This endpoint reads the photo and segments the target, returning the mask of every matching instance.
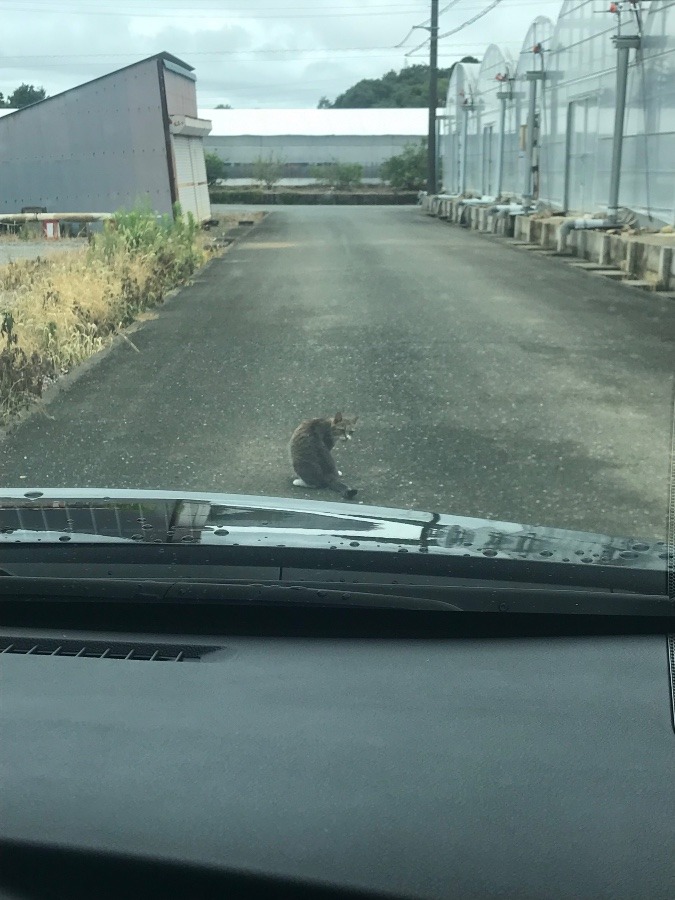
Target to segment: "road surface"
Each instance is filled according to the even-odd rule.
[[[123,341],[46,406],[49,416],[34,414],[0,445],[1,486],[148,488],[231,492],[321,499],[335,496],[292,487],[287,452],[288,437],[301,418],[343,411],[361,416],[355,441],[337,448],[338,463],[362,503],[421,509],[657,539],[665,537],[675,349],[675,303],[574,270],[560,259],[536,258],[496,240],[448,226],[409,207],[288,207],[274,212],[131,336],[135,348]]]

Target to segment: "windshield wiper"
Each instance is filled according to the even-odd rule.
[[[179,605],[202,604],[234,604],[251,605],[264,604],[323,607],[350,607],[461,611],[459,607],[441,597],[428,597],[414,592],[404,593],[371,591],[369,586],[344,588],[329,583],[312,586],[274,582],[235,581],[201,582],[98,578],[15,577],[9,582],[0,582],[0,603],[4,601],[77,602],[101,603],[118,602],[145,604],[159,603]]]
[[[535,614],[675,616],[675,603],[666,595],[651,595],[605,590],[583,590],[555,587],[494,586],[363,583],[339,584],[334,581],[291,582],[252,580],[204,580],[24,577],[16,576],[10,579],[0,579],[0,602],[46,602],[50,603],[85,602],[91,605],[113,603],[184,606],[211,605],[268,605],[325,608],[369,608],[486,613],[516,613]]]

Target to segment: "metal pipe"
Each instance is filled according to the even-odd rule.
[[[56,221],[90,222],[106,220],[114,218],[114,214],[110,213],[18,213],[16,214],[0,214],[0,222]]]
[[[534,145],[536,116],[537,82],[544,80],[544,71],[528,71],[525,76],[529,84],[528,113],[526,139],[526,169],[524,183],[523,200],[526,205],[530,205],[534,198],[533,185]]]
[[[469,110],[466,105],[463,109],[462,130],[462,144],[460,158],[460,183],[459,188],[460,194],[466,193],[466,173],[468,126],[468,120]]]
[[[616,97],[615,114],[608,209],[608,216],[615,222],[618,212],[618,208],[623,138],[629,52],[631,48],[637,48],[641,45],[639,35],[627,36],[617,35],[612,38],[617,50],[616,91]]]
[[[514,203],[510,204],[496,204],[488,208],[488,212],[491,214],[498,213],[502,213],[516,215],[523,214],[526,212],[526,208],[521,204]]]
[[[595,219],[579,218],[577,219],[568,219],[561,225],[558,237],[558,252],[564,252],[566,248],[568,235],[574,230],[595,230],[615,228],[617,223],[611,219]]]
[[[484,196],[480,198],[473,198],[463,199],[460,201],[460,205],[465,206],[473,206],[489,204],[494,203],[497,197],[491,196]]]
[[[499,92],[498,96],[500,100],[500,113],[499,130],[498,153],[497,183],[496,186],[496,196],[498,197],[502,194],[504,164],[505,142],[505,133],[506,105],[508,97],[508,92]]]
[[[528,114],[526,135],[526,149],[525,172],[523,191],[523,199],[525,203],[529,202],[532,198],[532,158],[534,143],[534,119],[536,112],[536,82],[533,78],[529,83]]]

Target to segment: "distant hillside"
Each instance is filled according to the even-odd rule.
[[[398,72],[392,70],[378,79],[364,79],[358,82],[340,95],[332,103],[327,97],[322,97],[318,104],[318,108],[416,108],[428,106],[429,80],[429,67],[425,65],[415,65],[404,68]],[[448,82],[456,62],[450,68],[438,70],[438,106],[444,105],[447,92]],[[461,62],[478,62],[474,57],[464,57]]]

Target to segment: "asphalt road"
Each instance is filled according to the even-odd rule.
[[[414,207],[289,207],[274,212],[131,336],[135,348],[123,341],[47,404],[49,416],[32,415],[0,445],[0,485],[160,488],[335,499],[332,495],[292,487],[287,452],[288,437],[301,418],[343,411],[361,416],[355,440],[337,448],[338,463],[362,503],[421,509],[657,539],[665,536],[675,357],[675,303],[572,270],[563,260],[542,258],[424,216]]]

